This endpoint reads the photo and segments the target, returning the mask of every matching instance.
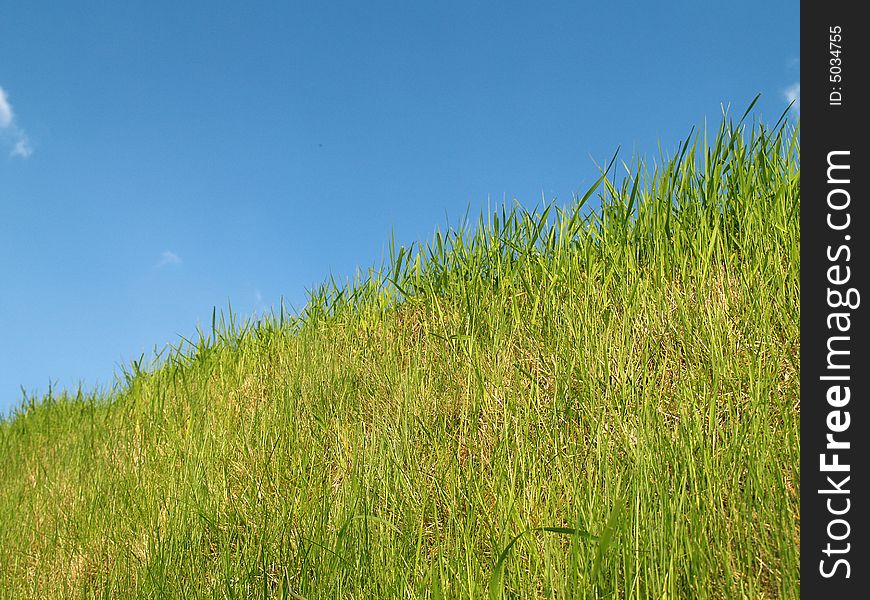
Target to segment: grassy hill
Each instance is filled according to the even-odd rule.
[[[691,135],[674,156],[650,164],[613,161],[596,187],[564,209],[553,205],[532,213],[516,206],[412,248],[395,248],[386,266],[348,285],[324,284],[301,313],[238,323],[232,315],[216,315],[210,331],[167,351],[155,365],[132,364],[111,394],[65,393],[27,400],[0,428],[0,595],[11,598],[529,598],[797,598],[799,594],[799,131],[784,121],[771,128],[724,119],[717,133]]]

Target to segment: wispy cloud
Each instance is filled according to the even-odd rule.
[[[14,112],[5,90],[0,86],[0,142],[4,145],[11,145],[12,148],[9,155],[13,157],[28,158],[33,152],[33,147],[25,131],[17,125]]]
[[[176,254],[169,250],[164,250],[161,254],[158,262],[153,267],[157,269],[161,269],[172,266],[181,266],[183,263],[182,259]]]
[[[21,135],[17,141],[16,141],[11,153],[11,156],[17,156],[23,158],[28,158],[33,153],[33,149],[26,135]]]
[[[800,113],[800,82],[796,82],[787,88],[783,91],[783,95],[788,103],[794,102],[794,108],[799,115]]]

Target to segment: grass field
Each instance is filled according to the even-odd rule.
[[[198,339],[183,341],[152,364],[131,364],[112,393],[66,392],[28,399],[0,425],[0,592],[6,598],[567,598],[799,598],[799,211],[799,131],[785,119],[771,127],[725,117],[717,131],[693,133],[672,158],[601,165],[606,174],[586,196],[531,212],[512,206],[411,248],[394,248],[385,266],[345,285],[324,284],[296,316],[276,309],[270,318],[242,322],[219,312]]]

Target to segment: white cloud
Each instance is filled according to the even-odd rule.
[[[787,102],[790,103],[794,102],[794,108],[800,115],[800,82],[796,82],[784,90],[783,94]]]
[[[155,268],[160,269],[170,266],[179,266],[183,264],[182,259],[176,254],[169,250],[166,250],[161,253],[159,261],[155,264]]]
[[[15,115],[4,88],[0,87],[0,144],[6,145],[11,142],[12,148],[9,157],[15,157],[28,158],[33,152],[33,147],[25,131],[20,128],[15,122]]]
[[[2,87],[0,87],[0,127],[4,128],[9,127],[12,123],[14,116],[11,105],[9,104],[6,93]]]

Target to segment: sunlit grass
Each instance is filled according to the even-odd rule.
[[[297,316],[278,309],[270,318],[240,323],[219,314],[197,340],[182,343],[152,365],[133,364],[109,394],[65,393],[27,399],[0,427],[0,595],[11,598],[275,597],[280,598],[797,598],[799,594],[799,132],[785,121],[771,128],[724,119],[718,132],[693,134],[672,157],[626,165],[615,158],[592,190],[566,207],[551,205],[532,213],[514,205],[413,248],[394,248],[386,265],[347,285],[326,284]]]

